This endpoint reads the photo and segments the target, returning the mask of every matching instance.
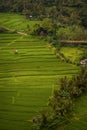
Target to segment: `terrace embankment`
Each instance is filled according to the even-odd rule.
[[[48,98],[53,94],[54,88],[58,87],[59,82],[58,81],[60,78],[65,76],[66,74],[69,78],[70,77],[78,72],[78,67],[61,61],[60,59],[56,58],[55,54],[47,47],[47,43],[44,41],[38,38],[30,36],[26,36],[17,34],[0,34],[0,48],[2,48],[0,51],[0,128],[2,129],[15,130],[31,130],[32,123],[31,122],[32,118],[36,115],[42,110],[47,108]],[[17,48],[18,52],[16,55],[14,52],[15,48],[16,50]]]

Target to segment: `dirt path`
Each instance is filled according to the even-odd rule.
[[[16,33],[27,36],[28,34],[24,32],[20,31],[17,31]],[[14,29],[11,29],[7,27],[4,28],[9,31],[14,31]]]
[[[58,42],[63,43],[70,43],[83,44],[87,44],[87,40],[61,40]]]
[[[29,34],[22,32],[19,31],[16,33],[27,36]]]

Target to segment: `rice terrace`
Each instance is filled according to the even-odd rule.
[[[53,44],[55,43],[51,44],[51,40],[45,39],[45,34],[49,35],[49,31],[43,30],[43,33],[41,32],[40,36],[32,35],[32,33],[29,33],[30,29],[38,24],[38,23],[41,24],[41,20],[35,20],[31,19],[29,20],[23,15],[22,15],[15,13],[8,13],[10,12],[2,13],[1,11],[0,16],[0,29],[1,27],[0,34],[0,130],[32,130],[33,122],[33,118],[43,111],[47,110],[47,108],[50,112],[50,109],[48,105],[49,99],[51,97],[52,97],[55,89],[60,89],[60,84],[59,80],[64,77],[66,76],[70,79],[78,73],[80,69],[80,64],[79,66],[80,61],[87,58],[87,45],[80,45],[76,46],[70,45],[71,46],[66,45],[64,46]],[[55,130],[86,130],[87,126],[87,92],[86,94],[82,96],[79,100],[75,102],[74,107],[74,111],[76,114],[68,125],[67,124],[63,127],[59,127],[61,128]],[[81,58],[84,53],[85,51],[85,56],[82,60]],[[86,41],[86,39],[84,40],[82,41]],[[29,26],[29,31],[28,29]]]

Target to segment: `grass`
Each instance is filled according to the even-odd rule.
[[[76,74],[79,68],[75,66],[61,61],[59,58],[58,60],[52,51],[47,47],[47,43],[44,41],[38,38],[30,36],[23,36],[16,34],[0,34],[0,129],[11,130],[31,130],[32,124],[31,120],[35,115],[39,114],[40,111],[47,108],[48,101],[49,95],[50,97],[53,93],[54,88],[58,87],[58,80],[62,77],[66,75],[69,77]],[[14,49],[18,49],[18,54],[14,54]]]
[[[60,52],[63,54],[64,54],[64,56],[71,60],[73,62],[75,62],[80,59],[82,54],[83,54],[83,51],[77,47],[62,47]]]
[[[0,26],[5,26],[6,27],[15,30],[13,29],[20,31],[27,31],[28,30],[30,26],[32,26],[37,23],[41,21],[32,21],[28,19],[24,16],[22,15],[16,14],[12,13],[14,14],[10,13],[0,13],[0,18],[1,16],[0,22]]]
[[[9,34],[0,34],[0,129],[5,130],[31,130],[32,128],[32,118],[36,115],[41,111],[48,108],[47,103],[48,105],[48,100],[49,96],[52,96],[53,94],[54,89],[59,87],[59,79],[65,76],[66,74],[69,78],[77,73],[79,68],[74,65],[63,62],[60,59],[56,58],[56,57],[52,51],[48,49],[47,44],[46,42],[36,37],[28,36],[24,36],[16,34],[12,34],[8,33]],[[87,112],[87,104],[86,106],[87,97],[85,94],[75,105],[75,111],[76,115],[68,125],[62,128],[64,130],[86,130],[87,124],[86,126],[87,118],[86,114]],[[27,26],[31,26],[40,21],[31,21],[27,20],[24,16],[16,14],[4,13],[0,13],[0,25],[15,30],[13,29],[20,31],[27,31]],[[82,50],[81,50],[76,47],[77,48],[67,47],[63,47],[60,51],[65,54],[65,56],[69,58],[73,61],[77,61],[77,60],[82,53]],[[18,54],[14,54],[14,49],[18,49]],[[84,51],[87,49],[83,49]]]
[[[66,125],[63,129],[64,130],[86,130],[87,128],[87,94],[84,95],[78,99],[78,100],[74,105],[74,116],[72,120],[71,119],[70,124]]]

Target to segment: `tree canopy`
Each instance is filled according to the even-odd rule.
[[[75,24],[79,24],[85,27],[87,27],[87,1],[85,0],[0,0],[0,12],[5,12],[9,11],[12,12],[16,12],[24,14],[28,17],[31,15],[36,18],[42,19],[47,17],[54,19],[55,22],[62,22],[62,24],[66,24],[68,25]]]

